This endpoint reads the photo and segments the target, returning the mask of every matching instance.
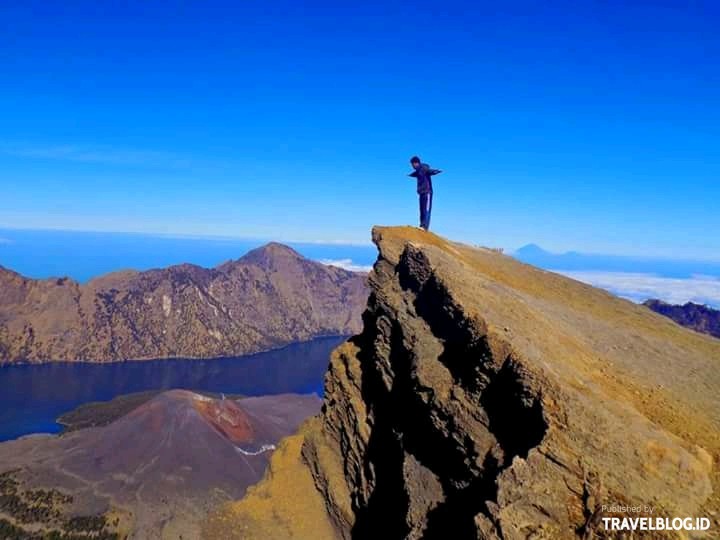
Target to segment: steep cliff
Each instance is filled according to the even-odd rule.
[[[372,235],[380,253],[370,278],[371,291],[362,332],[334,351],[326,378],[323,412],[305,425],[271,461],[270,474],[242,500],[221,508],[205,526],[206,538],[448,538],[480,538],[525,539],[616,538],[616,533],[604,531],[600,518],[625,515],[603,509],[603,505],[653,506],[654,516],[717,516],[719,508],[717,462],[720,455],[720,342],[684,329],[657,314],[600,290],[486,250],[449,242],[435,235],[408,228],[375,228]],[[304,492],[302,513],[287,501]],[[674,534],[655,531],[643,538],[675,538]],[[307,536],[308,522],[317,524],[313,536]]]
[[[351,334],[360,330],[360,315],[367,299],[365,276],[305,259],[289,247],[272,243],[210,270],[187,264],[143,272],[127,271],[108,274],[82,285],[70,279],[32,280],[0,267],[0,362],[67,360],[100,361],[173,357],[209,357],[241,355],[323,335]]]

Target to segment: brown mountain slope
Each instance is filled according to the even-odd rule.
[[[619,534],[604,530],[601,518],[614,516],[601,505],[652,505],[655,516],[719,516],[720,402],[720,341],[683,329],[658,314],[605,292],[490,251],[453,243],[434,235],[409,228],[376,228],[372,234],[381,254],[370,277],[371,292],[362,332],[334,352],[326,378],[323,413],[309,421],[273,458],[270,471],[284,471],[282,477],[271,473],[242,500],[219,509],[203,529],[205,538],[306,538],[307,518],[320,524],[317,538],[445,538],[450,530],[453,538],[554,539],[616,538]],[[301,516],[282,498],[301,489],[307,492]],[[647,532],[642,538],[678,538],[677,533]],[[263,509],[277,500],[271,518]],[[241,523],[243,535],[234,533]]]
[[[0,267],[0,362],[63,360],[100,361],[173,357],[213,357],[245,354],[319,336],[348,334],[359,330],[361,313],[367,298],[365,276],[307,260],[288,247],[272,243],[213,269],[207,269],[187,264],[143,272],[127,271],[108,274],[81,285],[69,279],[32,280]]]
[[[720,338],[720,311],[704,305],[688,302],[683,305],[670,304],[656,299],[651,299],[644,302],[644,305],[656,312],[661,314],[673,320],[677,323],[693,330]]]
[[[54,528],[64,520],[61,516],[121,516],[120,530],[131,532],[131,538],[198,538],[199,524],[212,506],[242,496],[247,488],[261,478],[276,444],[281,438],[294,432],[302,420],[319,411],[320,401],[316,396],[282,395],[220,400],[182,390],[174,390],[161,394],[105,427],[82,429],[63,436],[35,436],[0,444],[0,474],[9,471],[22,492],[53,489],[66,498],[56,509],[60,516],[39,515],[35,521],[24,520],[0,491],[0,519],[8,519],[24,528]]]

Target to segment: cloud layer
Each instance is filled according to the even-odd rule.
[[[344,259],[321,259],[320,262],[326,265],[342,268],[349,271],[358,272],[362,272],[366,273],[372,271],[372,265],[361,265],[355,264],[349,257]]]
[[[720,278],[709,276],[694,276],[686,279],[661,277],[652,274],[613,272],[583,271],[560,271],[559,273],[580,281],[605,289],[619,296],[638,302],[642,302],[650,298],[657,298],[673,304],[681,304],[691,301],[697,303],[720,307]]]
[[[558,271],[562,274],[582,282],[607,290],[616,295],[639,303],[651,298],[656,298],[674,304],[683,304],[687,302],[692,302],[709,305],[720,308],[720,277],[697,275],[687,279],[678,278],[667,278],[645,273],[586,271]],[[341,259],[320,259],[321,263],[357,272],[368,272],[372,270],[372,265],[364,265],[356,264],[349,258]]]

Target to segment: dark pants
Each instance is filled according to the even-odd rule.
[[[431,214],[432,208],[432,202],[433,192],[419,194],[420,218],[420,225],[423,229],[428,230],[430,225]]]

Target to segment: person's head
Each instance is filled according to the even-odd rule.
[[[419,168],[419,167],[421,163],[420,158],[417,156],[413,156],[410,161],[411,166],[415,169]]]

